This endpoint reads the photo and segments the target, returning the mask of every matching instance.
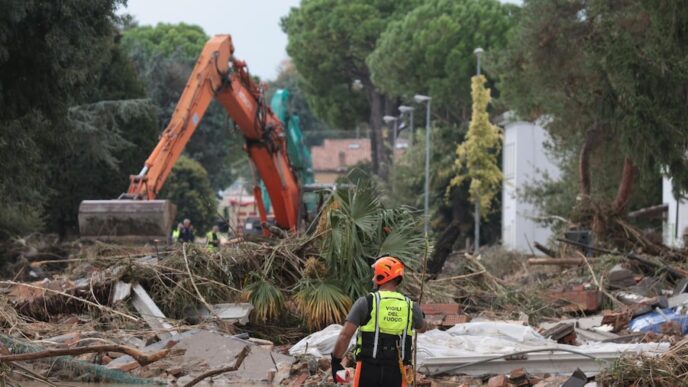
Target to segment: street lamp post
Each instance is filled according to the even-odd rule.
[[[394,159],[394,152],[396,148],[396,143],[398,128],[398,122],[400,117],[386,115],[383,117],[383,121],[388,125],[393,122],[392,144],[392,156]]]
[[[478,191],[475,205],[474,218],[474,254],[478,254],[480,243],[480,196]],[[480,63],[481,56],[484,51],[482,48],[478,47],[473,51],[477,58],[477,75],[481,75],[481,61]]]
[[[412,146],[414,142],[415,133],[414,132],[414,112],[415,108],[410,106],[401,105],[399,108],[400,113],[403,114],[408,112],[410,116],[410,128],[411,136],[410,145]]]
[[[414,100],[418,103],[426,103],[426,122],[425,145],[425,175],[424,198],[424,231],[427,236],[429,229],[429,191],[430,169],[429,167],[430,163],[430,121],[431,101],[431,97],[423,95],[415,95]]]

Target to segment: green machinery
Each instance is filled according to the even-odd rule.
[[[288,89],[278,89],[273,96],[271,102],[271,109],[280,120],[284,126],[287,137],[287,151],[291,165],[295,172],[302,187],[302,192],[307,187],[314,184],[314,174],[313,174],[311,153],[305,143],[303,133],[300,126],[300,120],[297,114],[289,114],[289,93]],[[316,206],[315,199],[312,195],[303,195],[303,203],[305,204],[306,210],[310,213],[314,211]],[[271,204],[265,186],[261,180],[260,185],[263,195],[263,200],[265,205],[266,211],[270,212]]]

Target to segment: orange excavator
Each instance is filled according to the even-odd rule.
[[[301,203],[301,188],[289,161],[283,124],[265,102],[262,89],[251,79],[245,62],[235,58],[231,35],[217,35],[210,39],[203,48],[168,125],[161,135],[159,142],[148,158],[139,174],[130,176],[130,183],[128,191],[115,200],[85,200],[79,206],[79,226],[81,236],[111,239],[139,239],[166,238],[173,226],[177,208],[169,201],[156,199],[172,168],[199,124],[213,98],[217,99],[241,131],[246,141],[245,148],[253,167],[264,183],[273,208],[276,226],[287,231],[296,231]],[[266,225],[267,216],[260,188],[256,184],[254,192],[261,222]]]

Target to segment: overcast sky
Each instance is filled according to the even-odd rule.
[[[246,61],[251,72],[266,80],[275,78],[279,64],[287,57],[286,50],[287,38],[279,26],[280,18],[288,14],[291,7],[298,6],[301,0],[128,0],[128,6],[120,12],[132,14],[141,25],[154,25],[159,22],[170,23],[182,22],[200,25],[208,35],[227,33],[232,35],[237,57]],[[513,3],[521,3],[521,0],[502,0]]]

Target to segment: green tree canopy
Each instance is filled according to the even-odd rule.
[[[638,174],[656,174],[661,170],[666,171],[682,189],[688,188],[688,172],[686,160],[687,142],[680,140],[688,137],[688,111],[683,107],[688,74],[688,46],[684,43],[688,25],[688,10],[680,0],[656,2],[633,0],[614,2],[599,0],[576,2],[561,0],[533,0],[526,3],[518,30],[508,49],[497,59],[494,73],[499,74],[504,100],[524,117],[531,118],[545,114],[551,119],[547,127],[560,151],[579,149],[579,191],[584,198],[594,194],[596,188],[591,186],[591,174],[600,173],[608,177],[611,169],[617,169],[620,176],[616,193],[605,198],[615,214],[625,209]],[[617,163],[601,168],[591,168],[597,158],[604,154],[618,154]]]
[[[68,118],[65,123],[65,130],[73,134],[74,138],[64,150],[51,156],[52,183],[45,209],[46,220],[48,227],[63,236],[69,234],[77,229],[77,215],[80,202],[85,199],[115,199],[128,188],[130,174],[140,168],[157,141],[158,127],[154,106],[146,99],[131,99],[127,100],[103,101],[69,108]]]
[[[374,83],[390,94],[409,98],[418,93],[432,95],[434,116],[456,122],[466,122],[470,116],[470,79],[476,72],[474,49],[480,47],[486,50],[504,47],[510,32],[515,24],[518,7],[502,4],[496,0],[430,0],[424,2],[406,15],[389,24],[379,40],[376,49],[367,59]]]
[[[98,94],[99,84],[105,90],[104,84],[110,84],[102,69],[113,61],[116,54],[113,47],[115,12],[123,2],[119,0],[54,2],[12,1],[0,1],[0,73],[0,162],[4,166],[0,179],[0,237],[35,229],[41,225],[42,208],[52,191],[51,178],[55,177],[54,159],[71,152],[79,134],[65,123],[69,107],[87,102]],[[115,95],[113,88],[103,94]]]
[[[139,49],[144,57],[169,57],[178,52],[182,57],[191,58],[196,58],[200,53],[208,38],[205,32],[200,26],[183,23],[175,24],[159,23],[155,26],[137,26],[126,30],[123,35],[122,44],[129,53]]]
[[[303,0],[299,8],[294,8],[282,21],[282,27],[288,35],[287,51],[304,80],[303,85],[310,104],[318,116],[334,127],[353,128],[360,122],[369,121],[373,170],[384,175],[387,170],[384,166],[390,163],[391,147],[385,147],[382,131],[383,124],[382,117],[386,114],[396,114],[397,102],[381,93],[371,80],[367,59],[374,49],[379,37],[391,20],[398,18],[418,3],[413,0]],[[357,90],[354,84],[360,84],[361,90]]]
[[[195,226],[198,235],[210,229],[217,219],[217,198],[211,186],[207,173],[200,163],[183,155],[177,162],[160,194],[161,198],[170,199],[177,207],[177,215],[180,221],[185,218],[190,219]]]
[[[465,180],[470,180],[469,194],[471,202],[479,204],[484,219],[492,209],[493,199],[501,191],[502,173],[497,159],[501,145],[501,134],[499,129],[490,122],[487,108],[491,99],[490,90],[485,88],[486,79],[483,75],[472,77],[472,92],[473,104],[471,120],[465,141],[457,146],[455,166],[457,174],[451,181],[451,187],[460,186]]]

